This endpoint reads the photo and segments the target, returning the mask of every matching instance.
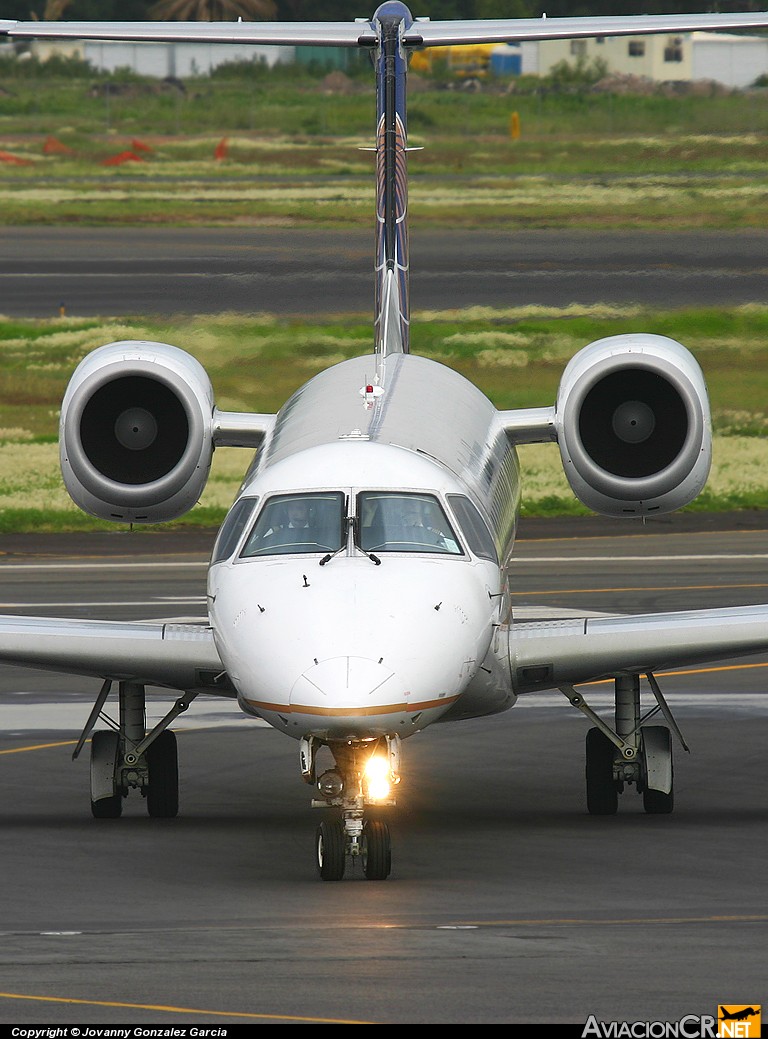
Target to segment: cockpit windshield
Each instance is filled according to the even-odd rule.
[[[241,553],[241,558],[278,554],[335,552],[343,548],[344,514],[345,496],[340,492],[310,493],[276,495],[266,501],[246,542]]]
[[[458,555],[463,554],[456,536],[438,499],[432,495],[393,492],[367,491],[358,494],[357,505],[359,546],[366,552],[425,552]]]

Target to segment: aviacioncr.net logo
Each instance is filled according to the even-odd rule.
[[[597,1039],[761,1039],[761,1008],[760,1004],[718,1005],[717,1016],[703,1015],[686,1015],[675,1021],[598,1021],[594,1015],[589,1017],[581,1034],[583,1039],[590,1037]]]
[[[720,1039],[760,1039],[761,1033],[761,1005],[757,1004],[747,1005],[729,1005],[718,1005],[718,1012],[717,1017],[718,1029],[717,1034]]]

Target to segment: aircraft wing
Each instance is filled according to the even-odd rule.
[[[513,622],[508,629],[508,643],[512,685],[521,693],[576,684],[626,674],[645,674],[736,657],[768,653],[768,605],[607,617],[580,617],[557,620]]]
[[[144,684],[232,697],[234,693],[215,646],[211,629],[203,624],[138,623],[14,616],[1,616],[0,621],[0,662],[23,667]]]
[[[655,672],[734,657],[768,653],[768,605],[609,617],[570,617],[566,619],[514,621],[507,629],[509,661],[513,687],[521,693],[591,681],[622,674]],[[13,616],[0,617],[0,662],[16,666],[200,692],[230,697],[234,695],[208,626],[191,624],[117,622]]]

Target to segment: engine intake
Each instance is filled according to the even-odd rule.
[[[205,485],[210,467],[213,448],[212,433],[213,391],[205,370],[189,353],[166,344],[130,341],[110,344],[90,353],[73,373],[62,404],[60,427],[60,450],[63,479],[72,499],[85,511],[100,518],[133,522],[161,522],[181,516],[196,503]]]
[[[691,502],[705,484],[711,462],[711,430],[707,392],[701,370],[690,352],[673,340],[659,335],[618,335],[597,341],[579,352],[565,369],[557,398],[555,425],[565,474],[575,494],[587,507],[608,515],[638,515],[671,511]]]

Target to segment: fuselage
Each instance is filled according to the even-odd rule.
[[[490,401],[468,381],[445,366],[409,353],[406,72],[402,34],[414,21],[403,3],[387,2],[373,15],[379,42],[373,54],[377,104],[376,149],[377,160],[374,354],[339,363],[308,382],[281,409],[249,472],[216,547],[209,578],[209,613],[219,653],[243,708],[298,739],[310,737],[337,742],[409,735],[442,718],[492,713],[511,705],[510,683],[492,643],[505,613],[504,567],[514,539],[519,493],[517,457]]]
[[[367,356],[344,361],[311,380],[286,403],[249,471],[216,545],[209,577],[209,610],[217,646],[243,709],[298,739],[313,735],[325,740],[368,739],[386,735],[405,737],[443,717],[492,713],[512,704],[508,682],[495,682],[492,640],[505,611],[503,564],[511,552],[519,497],[517,460],[490,402],[466,379],[439,363],[407,354],[394,354],[381,363],[372,382],[375,358]],[[293,530],[286,513],[298,505],[314,522]],[[401,527],[413,510],[420,513],[420,527]]]

